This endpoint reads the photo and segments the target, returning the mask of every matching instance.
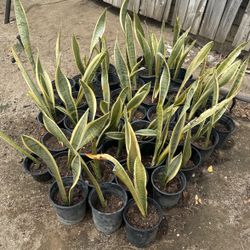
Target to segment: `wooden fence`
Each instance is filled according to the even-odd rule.
[[[220,43],[229,42],[234,46],[238,45],[240,42],[250,40],[250,0],[130,0],[128,9],[132,10],[134,8],[137,13],[154,19],[160,21],[164,20],[172,25],[178,15],[184,30],[191,27],[191,33]],[[119,8],[124,0],[103,0],[103,1]],[[248,51],[250,48],[250,43],[247,49]]]

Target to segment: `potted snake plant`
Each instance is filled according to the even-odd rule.
[[[87,156],[96,160],[110,160],[114,165],[114,172],[117,177],[130,192],[133,198],[128,203],[124,211],[123,216],[125,223],[125,228],[128,240],[137,247],[146,247],[155,240],[162,218],[162,212],[158,203],[154,200],[148,197],[146,186],[147,184],[147,177],[146,170],[141,161],[140,149],[134,132],[130,124],[127,119],[126,124],[127,133],[126,131],[126,146],[128,153],[127,166],[130,170],[130,175],[128,172],[113,156],[107,154],[89,155]],[[130,178],[132,174],[133,178]]]

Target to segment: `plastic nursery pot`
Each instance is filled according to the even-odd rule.
[[[117,74],[116,69],[114,65],[110,63],[109,66],[108,72],[111,73]],[[99,74],[101,74],[101,67],[99,67],[96,71],[96,75]]]
[[[48,166],[43,166],[43,168],[34,169],[32,168],[34,163],[32,160],[27,157],[25,157],[23,162],[23,166],[26,172],[28,172],[33,178],[34,179],[39,182],[46,182],[53,178],[52,177],[47,167]],[[33,153],[32,155],[34,156]]]
[[[65,118],[65,115],[61,112],[57,110],[56,112],[56,116],[55,121],[57,125],[61,128],[64,128],[63,122]],[[44,126],[43,119],[43,113],[41,112],[39,112],[37,116],[37,120],[42,127]]]
[[[115,177],[112,171],[113,171],[113,164],[111,162],[107,161],[100,161],[99,163],[100,165],[102,177],[100,181],[99,182],[98,180],[99,184],[106,183],[112,183],[114,181]],[[88,186],[90,188],[95,188],[91,182],[90,182],[87,177],[86,179],[86,175],[83,171],[82,173],[82,177],[84,181]],[[90,170],[91,169],[93,168],[91,164],[94,163],[92,160],[89,160],[87,163],[88,166]],[[93,174],[94,176],[94,172],[92,172]],[[85,158],[87,158],[86,155]],[[103,171],[106,170],[106,172]],[[86,163],[86,160],[85,161]]]
[[[186,71],[186,69],[185,68],[181,68],[178,75],[176,79],[172,79],[174,78],[174,70],[172,69],[170,70],[171,80],[170,86],[170,90],[178,90],[182,83],[185,77]],[[190,76],[190,77],[186,84],[185,83],[185,87],[189,87],[195,80],[191,78],[193,78],[193,76]]]
[[[150,91],[147,97],[143,100],[142,104],[147,110],[151,108],[152,107],[156,106],[157,105],[157,101],[156,99],[153,103],[152,100],[153,91]]]
[[[147,116],[147,111],[145,107],[141,105],[133,112],[132,117],[132,121],[139,120],[146,120]]]
[[[186,187],[186,179],[185,175],[181,172],[179,172],[175,178],[171,181],[178,179],[180,184],[179,190],[174,192],[167,192],[160,190],[156,184],[156,181],[157,175],[163,172],[165,166],[161,166],[161,167],[156,168],[153,172],[151,176],[151,181],[153,188],[153,198],[160,204],[162,208],[170,208],[176,205],[181,197],[182,193]]]
[[[76,83],[74,88],[76,92],[77,91],[78,92],[80,88],[80,80],[82,76],[81,74],[78,74],[73,77],[72,78],[75,82]]]
[[[102,153],[106,153],[112,155],[114,157],[121,163],[125,161],[126,161],[127,155],[125,145],[124,143],[124,148],[122,150],[120,155],[117,155],[118,147],[118,141],[114,140],[105,140],[102,145],[98,150],[98,151]]]
[[[118,230],[122,223],[122,217],[123,211],[127,203],[127,195],[125,191],[121,186],[114,183],[104,183],[100,186],[107,203],[107,208],[102,210],[96,190],[92,189],[89,195],[88,201],[92,211],[92,216],[96,229],[106,234],[111,234]]]
[[[150,124],[150,122],[143,120],[136,120],[131,123],[131,125],[132,127],[135,132],[142,129],[146,129]],[[154,137],[149,137],[137,136],[138,143],[140,144],[153,141],[154,139]]]
[[[88,104],[87,103],[85,100],[83,100],[78,104],[77,109],[81,110],[79,109],[86,110],[88,108]],[[76,91],[75,90],[72,94],[73,98],[76,100],[78,96],[78,92]]]
[[[226,115],[223,115],[219,120],[215,126],[215,129],[219,136],[219,140],[217,145],[216,148],[217,149],[223,146],[223,145],[228,139],[231,136],[235,129],[235,124],[234,120],[230,117]]]
[[[114,90],[120,87],[120,82],[119,78],[117,74],[113,72],[109,72],[108,74],[108,78],[109,82],[110,90]],[[101,90],[101,73],[100,73],[96,75],[96,80],[95,84],[97,85],[98,88],[99,86]]]
[[[154,200],[150,198],[148,198],[148,208],[151,206],[155,209],[159,219],[158,220],[152,227],[148,228],[140,228],[130,222],[128,215],[129,210],[133,205],[134,207],[134,200],[129,200],[129,201],[125,209],[123,214],[123,218],[125,222],[125,229],[127,238],[130,243],[137,247],[141,248],[146,247],[152,243],[155,239],[156,238],[159,227],[162,221],[163,216],[162,214],[162,210],[159,204]],[[140,216],[139,211],[137,216]],[[148,213],[150,212],[149,209],[148,209]]]
[[[63,122],[64,126],[64,128],[68,130],[68,131],[72,133],[72,131],[73,131],[75,127],[74,124],[73,124],[68,116],[65,116],[65,118]],[[78,117],[79,119],[83,116],[86,111],[84,110],[78,110]]]
[[[199,152],[201,156],[201,163],[204,163],[211,155],[214,151],[216,147],[218,144],[219,140],[219,136],[216,130],[214,129],[213,128],[211,134],[210,139],[212,143],[212,145],[206,148],[203,147],[194,142],[192,142],[192,146],[194,146]]]
[[[58,186],[56,182],[53,183],[50,189],[49,193],[49,197],[50,201],[56,212],[58,218],[60,222],[66,225],[73,225],[78,223],[84,219],[86,212],[86,207],[88,192],[88,188],[86,184],[80,180],[79,180],[76,186],[73,191],[73,193],[77,189],[78,200],[74,199],[73,200],[73,204],[68,206],[66,205],[59,204],[58,199],[58,197],[60,197]],[[67,190],[71,187],[73,179],[72,177],[66,177],[62,179],[64,185]]]
[[[201,156],[199,152],[195,147],[191,146],[191,148],[192,152],[191,157],[188,163],[187,162],[187,166],[183,166],[181,169],[181,171],[185,174],[187,182],[188,181],[189,181],[193,174],[194,173],[198,170],[201,164]],[[183,145],[179,145],[177,149],[177,154],[183,150]]]
[[[151,87],[153,87],[155,82],[155,78],[156,78],[154,74],[149,75],[148,72],[148,71],[146,68],[145,70],[138,72],[138,74],[139,78],[143,80],[146,83],[150,82],[151,83]],[[141,59],[144,57],[142,56],[141,56],[137,58],[137,62],[141,61]],[[144,59],[143,58],[142,62],[142,66],[145,65]],[[154,65],[153,67],[153,72],[154,70]]]
[[[41,141],[43,145],[45,145],[52,154],[54,154],[67,150],[67,147],[63,145],[58,141],[56,137],[48,132],[47,132],[41,137],[40,141]],[[65,129],[61,129],[66,136],[66,137],[70,138],[71,134],[68,130]]]

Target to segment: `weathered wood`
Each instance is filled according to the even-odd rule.
[[[236,46],[241,42],[243,41],[247,41],[249,39],[250,27],[250,2],[249,2],[242,19],[241,23],[237,32],[235,36],[235,38],[233,42],[233,45]]]
[[[154,11],[155,1],[156,0],[141,0],[140,13],[140,14],[148,17],[153,18]]]
[[[167,0],[166,5],[165,3],[165,8],[163,16],[163,18],[167,23],[169,15],[171,6],[172,0]]]
[[[221,1],[215,0],[209,0],[201,26],[199,34],[201,34],[200,35],[213,40],[218,29],[221,18],[227,2],[227,0],[219,0]]]
[[[155,20],[161,21],[163,20],[163,16],[166,5],[166,2],[167,4],[168,0],[155,0],[155,4],[154,8],[153,17]]]
[[[196,16],[197,11],[200,3],[202,1],[200,0],[190,0],[187,8],[186,15],[184,21],[182,25],[182,28],[185,30],[189,28],[190,27],[192,27],[192,25]]]
[[[221,20],[215,37],[215,41],[217,41],[221,43],[225,42],[226,39],[234,20],[237,13],[242,2],[242,0],[228,0],[226,7]]]
[[[173,17],[172,20],[172,25],[174,25],[176,18],[179,17],[180,24],[182,25],[184,21],[186,14],[187,9],[189,4],[189,0],[181,0],[176,0],[174,11]],[[194,1],[192,0],[190,0],[190,1]]]

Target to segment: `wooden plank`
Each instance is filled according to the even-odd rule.
[[[132,11],[135,10],[136,13],[138,13],[140,8],[140,0],[130,0],[129,2],[128,9]]]
[[[154,8],[153,17],[155,20],[162,21],[165,8],[166,5],[168,0],[155,0],[155,4]]]
[[[172,0],[167,0],[166,5],[165,3],[165,8],[163,16],[163,18],[167,23],[169,15],[171,7]]]
[[[192,27],[190,32],[193,34],[197,34],[199,30],[201,22],[202,22],[203,15],[205,11],[208,0],[201,0],[198,6],[195,16],[194,21],[193,19]]]
[[[140,13],[140,14],[145,16],[148,17],[153,18],[154,8],[155,4],[155,0],[141,0]]]
[[[222,43],[225,42],[225,41],[230,30],[232,26],[234,20],[242,2],[242,0],[228,0],[226,7],[221,20],[215,37],[215,41]]]
[[[177,17],[179,17],[180,24],[182,25],[185,19],[187,9],[189,4],[189,0],[176,0],[174,11],[173,17],[172,20],[172,24],[173,26],[175,22]],[[190,0],[192,1],[194,0]]]
[[[202,0],[190,0],[187,8],[186,15],[185,19],[182,25],[182,28],[185,30],[192,26],[193,23],[200,4]]]
[[[227,2],[227,0],[219,0],[221,1],[215,0],[209,0],[208,3],[202,23],[199,34],[201,34],[200,35],[213,40],[218,29],[221,18]]]
[[[244,14],[240,25],[238,30],[236,34],[233,42],[233,46],[237,46],[239,44],[243,41],[247,41],[248,38],[249,40],[250,26],[250,2],[249,2]]]

